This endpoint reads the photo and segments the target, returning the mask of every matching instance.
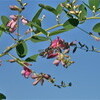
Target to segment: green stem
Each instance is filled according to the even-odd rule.
[[[47,31],[48,31],[61,26],[64,24],[58,24],[56,25],[55,25],[47,29],[44,30]],[[24,41],[30,40],[32,36],[29,36],[31,37],[26,38]],[[34,35],[33,36],[37,36],[43,33],[41,32],[38,33]]]
[[[87,20],[92,19],[100,19],[100,17],[98,17],[92,16],[94,17],[90,17],[86,18]]]
[[[18,19],[17,23],[18,27],[17,30],[17,34],[19,34],[19,27],[20,25],[19,24],[20,12],[18,12],[18,17],[17,21]],[[17,40],[19,40],[19,35],[17,35]]]
[[[17,40],[9,33],[8,33],[10,37],[14,40]]]
[[[5,55],[11,50],[17,46],[18,44],[17,43],[11,46],[5,50],[3,51],[6,51],[1,54],[0,53],[0,57],[4,56]],[[45,30],[46,31],[48,31],[58,27],[63,26],[63,24],[59,24],[55,25]],[[95,16],[86,18],[87,20],[92,19],[100,19],[100,17],[93,17]],[[76,28],[78,28],[82,31],[88,34],[90,34],[88,32],[84,30],[79,27]],[[23,40],[26,41],[30,40],[32,36],[30,37],[29,37]],[[38,33],[33,36],[37,36],[43,33],[41,32]]]
[[[17,58],[9,53],[7,53],[9,56],[16,60]]]
[[[77,28],[89,35],[89,32],[88,32],[81,28],[77,26]]]

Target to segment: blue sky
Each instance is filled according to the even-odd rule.
[[[73,54],[72,53],[70,54],[75,63],[72,65],[67,69],[66,69],[61,66],[55,67],[52,63],[53,60],[47,60],[44,58],[39,57],[38,62],[34,63],[32,67],[31,68],[35,70],[39,73],[41,72],[50,74],[51,75],[56,78],[57,82],[58,85],[62,80],[66,82],[72,82],[72,87],[68,87],[59,89],[60,88],[55,87],[51,84],[47,82],[46,81],[42,87],[39,83],[36,87],[32,85],[33,80],[29,79],[25,79],[20,73],[22,69],[23,68],[19,65],[15,63],[11,64],[6,62],[3,62],[3,64],[0,68],[0,92],[5,94],[7,98],[7,100],[100,100],[100,63],[99,59],[100,55],[99,53],[87,52],[81,50],[77,50],[77,52]],[[59,36],[66,41],[70,42],[76,40],[88,45],[90,47],[93,45],[98,48],[100,48],[100,44],[99,41],[95,41],[93,38],[76,28],[72,30],[56,36]],[[39,8],[38,5],[40,3],[46,4],[55,7],[60,3],[66,0],[22,0],[24,1],[28,3],[29,3],[26,8],[26,10],[22,13],[26,18],[31,19]],[[11,5],[15,5],[17,4],[16,0],[0,0],[0,16],[5,15],[10,16],[8,15],[16,14],[16,12],[14,12],[8,9],[10,4]],[[36,54],[38,50],[46,48],[48,46],[48,42],[36,43],[36,44],[29,41],[26,43],[30,45],[28,45],[29,51],[27,57],[31,55]],[[46,12],[48,11],[43,11],[42,15],[43,14],[47,15],[43,22],[43,27],[46,28],[50,27],[56,24],[55,20],[55,16],[53,14]],[[7,34],[3,34],[1,38],[0,39],[0,54],[7,46],[12,44],[13,40],[10,39]],[[89,32],[92,31],[92,27],[100,20],[89,20],[84,23],[84,24],[78,26]],[[0,59],[4,60],[11,59],[9,58],[11,57],[5,56],[1,58]],[[22,28],[21,27],[20,32],[22,32],[26,29]],[[16,54],[15,50],[12,50],[12,54]],[[81,3],[81,0],[78,0],[79,3]],[[57,37],[55,36],[54,35],[53,39]],[[88,0],[84,0],[85,2]]]

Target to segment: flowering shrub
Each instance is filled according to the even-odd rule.
[[[88,32],[78,26],[78,25],[83,23],[87,20],[92,19],[100,19],[98,11],[100,10],[99,6],[96,4],[99,4],[100,6],[100,2],[95,3],[95,5],[92,1],[94,0],[87,0],[89,1],[89,5],[83,2],[83,4],[78,5],[74,4],[77,2],[74,0],[72,1],[68,0],[58,5],[57,8],[54,8],[50,6],[42,4],[39,4],[40,8],[32,19],[33,20],[29,20],[25,18],[22,14],[23,11],[25,10],[27,3],[23,3],[22,0],[17,0],[20,6],[12,5],[8,7],[13,11],[15,11],[19,13],[15,15],[10,15],[9,17],[5,16],[1,16],[1,22],[2,24],[0,26],[0,35],[1,37],[2,33],[7,33],[14,41],[14,43],[10,46],[7,47],[0,55],[0,57],[2,57],[6,55],[8,55],[12,58],[6,61],[12,63],[18,63],[21,67],[22,65],[23,69],[21,72],[21,73],[25,78],[29,78],[34,79],[33,85],[37,85],[39,83],[43,84],[45,80],[52,83],[55,86],[59,88],[69,86],[71,86],[71,83],[65,84],[65,82],[61,81],[61,85],[56,85],[55,82],[55,78],[52,78],[52,76],[48,74],[42,73],[39,74],[29,67],[33,65],[29,63],[32,62],[36,62],[38,56],[40,56],[44,57],[48,60],[50,59],[54,59],[54,61],[52,63],[56,66],[62,65],[65,68],[69,68],[67,67],[74,63],[75,63],[72,59],[69,53],[70,51],[74,53],[78,50],[76,49],[81,49],[86,51],[90,51],[100,53],[100,51],[96,48],[93,45],[90,49],[87,45],[81,43],[81,42],[76,41],[68,42],[62,39],[58,36],[57,37],[57,38],[53,40],[52,37],[52,36],[57,35],[75,28],[77,27],[79,29],[90,36],[91,37],[98,41],[100,40],[99,31],[100,33],[100,23],[97,23],[97,24],[93,26],[92,30],[97,33],[99,34],[96,37],[92,32]],[[50,43],[43,51],[38,53],[39,54],[32,55],[24,60],[21,58],[24,58],[27,54],[28,49],[27,46],[26,41],[27,41],[30,40],[35,43],[37,42],[50,41]],[[41,13],[42,13],[42,10],[46,10],[56,15],[56,17],[57,25],[55,25],[47,29],[43,29],[41,25],[42,23],[40,23],[44,20],[45,16],[44,15],[41,19],[39,18]],[[22,34],[19,32],[20,22],[24,25],[28,27],[28,28],[24,34],[23,35],[19,35]],[[68,17],[67,21],[60,23],[60,16],[62,13],[63,11]],[[90,9],[94,15],[91,17],[87,17],[87,10]],[[10,51],[15,48],[18,56],[17,58],[16,56],[11,54]],[[58,27],[59,29],[49,32],[47,31],[54,29],[56,29]],[[25,35],[26,37],[28,33],[30,36],[24,39]],[[0,66],[2,66],[2,58],[0,61]],[[59,28],[61,26],[64,28]]]

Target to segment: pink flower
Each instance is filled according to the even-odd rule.
[[[19,18],[15,15],[12,15],[9,17],[13,18],[8,22],[7,26],[9,27],[9,30],[11,33],[15,31],[17,27],[17,18]]]
[[[26,78],[27,78],[31,75],[32,71],[32,70],[27,67],[23,67],[25,68],[21,71],[21,74]]]
[[[54,60],[53,64],[57,66],[58,66],[61,61],[56,59],[57,60]]]
[[[27,66],[31,66],[33,65],[26,62],[23,63]]]
[[[57,40],[56,38],[53,42],[52,40],[51,47],[52,48],[56,48],[61,47],[65,47],[65,43],[64,40],[63,40],[58,37],[57,36]]]
[[[10,18],[14,20],[17,20],[18,16],[16,15],[10,15]]]
[[[11,60],[6,60],[11,63],[16,62],[16,60],[14,59],[9,59]]]
[[[11,28],[15,28],[17,24],[17,21],[11,20],[12,21],[8,21],[10,22],[6,25]]]
[[[27,78],[32,74],[32,70],[27,67],[28,66],[29,66],[33,65],[26,62],[24,62],[25,66],[24,66],[22,71],[21,72],[22,75],[26,78]]]
[[[21,19],[22,23],[24,24],[28,24],[29,22],[27,19],[22,16]]]
[[[31,33],[33,30],[31,27],[30,29],[26,30],[25,34]]]
[[[59,53],[51,53],[53,54],[49,54],[47,57],[47,59],[56,57],[58,54]]]
[[[52,77],[50,75],[41,73],[42,74],[35,74],[31,76],[32,79],[36,79],[35,80],[33,83],[33,85],[36,85],[40,82],[42,86],[44,82],[44,79],[48,80],[49,79]]]

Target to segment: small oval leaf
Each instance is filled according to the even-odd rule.
[[[36,60],[39,55],[40,54],[36,54],[34,55],[33,55],[25,59],[25,61],[30,62],[36,62]]]
[[[6,26],[9,21],[8,17],[4,16],[1,16],[1,20],[4,25]]]
[[[32,36],[31,39],[32,42],[40,42],[49,40],[49,38],[40,36]]]
[[[76,47],[73,49],[73,53],[75,53],[77,49],[77,47]]]
[[[20,41],[19,41],[18,45],[16,47],[16,51],[19,57],[22,58],[26,56],[27,52],[28,52],[26,43],[22,40]]]
[[[75,28],[79,23],[78,19],[72,18],[68,19],[63,25],[63,27],[69,30]]]
[[[95,24],[92,30],[95,32],[100,32],[100,23],[96,23],[98,24]]]
[[[0,93],[0,100],[6,99],[6,96],[4,94]]]

